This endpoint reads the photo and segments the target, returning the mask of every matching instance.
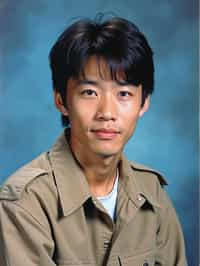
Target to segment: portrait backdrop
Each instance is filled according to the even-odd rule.
[[[74,0],[60,0],[56,1],[46,0],[20,0],[16,1],[6,0],[0,0],[0,7],[0,161],[0,179],[1,183],[15,170],[41,153],[49,149],[62,130],[59,113],[54,108],[51,78],[48,60],[48,54],[51,47],[64,28],[79,18],[89,17],[94,18],[96,13],[100,12],[109,13],[129,19],[135,23],[146,36],[154,52],[155,68],[155,91],[152,96],[150,109],[139,122],[136,132],[126,147],[125,152],[130,160],[136,161],[158,170],[164,175],[169,184],[167,190],[174,204],[181,222],[186,242],[187,257],[190,266],[198,266],[198,109],[198,1],[178,0],[174,1],[164,0],[142,0],[138,1],[130,0],[86,0],[82,1]]]

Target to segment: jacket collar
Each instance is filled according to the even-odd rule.
[[[50,152],[50,159],[52,166],[58,191],[60,201],[64,216],[67,216],[81,206],[91,195],[88,184],[83,172],[80,167],[78,163],[75,159],[72,153],[66,138],[65,133],[63,133],[58,139]]]
[[[55,180],[57,187],[60,201],[64,216],[66,216],[82,206],[85,201],[92,197],[87,180],[80,166],[74,157],[68,143],[65,134],[69,134],[67,129],[58,139],[53,147],[50,152],[50,160],[55,178]],[[122,155],[120,163],[120,169],[121,183],[126,191],[128,196],[137,207],[141,207],[146,200],[152,205],[159,207],[161,206],[158,199],[157,200],[156,192],[151,183],[151,179],[146,178],[146,182],[143,177],[144,173],[141,173],[141,167],[135,167]],[[148,171],[143,168],[145,173]]]

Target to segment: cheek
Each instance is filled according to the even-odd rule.
[[[119,112],[121,115],[122,116],[126,118],[124,122],[130,120],[128,121],[133,121],[138,119],[140,110],[140,105],[137,103],[131,102],[127,102],[129,103],[121,104],[119,108]]]
[[[127,140],[131,137],[134,132],[139,116],[140,109],[140,105],[138,101],[137,105],[135,102],[131,102],[121,105],[120,109],[121,117],[121,126],[123,127],[125,135],[125,137]]]
[[[72,124],[79,124],[79,126],[83,125],[88,126],[88,125],[93,118],[94,114],[94,109],[92,105],[80,104],[79,102],[73,103],[73,101],[70,107],[69,105],[69,118]]]

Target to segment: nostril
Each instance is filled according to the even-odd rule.
[[[109,121],[107,120],[112,120],[113,118],[113,116],[111,112],[99,112],[97,115],[97,119],[102,120]]]

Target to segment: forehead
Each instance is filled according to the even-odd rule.
[[[91,56],[91,57],[87,59],[86,63],[84,65],[79,78],[82,79],[93,79],[91,78],[106,80],[123,80],[125,79],[125,75],[123,71],[121,70],[114,71],[117,73],[114,73],[113,71],[106,60],[105,59],[101,57]]]

